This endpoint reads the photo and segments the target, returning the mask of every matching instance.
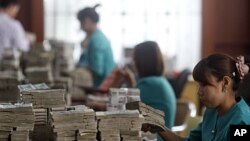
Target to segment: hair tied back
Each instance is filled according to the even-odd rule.
[[[93,6],[94,11],[96,8],[101,6],[101,4],[97,4]]]

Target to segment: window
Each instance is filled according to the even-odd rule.
[[[102,6],[96,9],[100,15],[100,21],[99,26],[102,31],[107,35],[111,42],[116,61],[119,63],[123,61],[122,52],[124,47],[134,47],[136,44],[146,40],[154,40],[158,43],[164,55],[176,59],[173,67],[169,64],[168,69],[176,69],[193,68],[200,58],[201,26],[201,0],[123,0],[45,0],[45,38],[49,39],[54,38],[71,42],[76,44],[76,56],[79,56],[80,47],[79,46],[80,41],[84,38],[85,34],[80,30],[80,26],[76,17],[76,13],[81,9],[88,6],[93,6],[98,2]]]

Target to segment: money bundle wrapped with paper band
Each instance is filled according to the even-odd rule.
[[[52,70],[50,66],[46,67],[28,67],[25,71],[27,76],[27,80],[28,79],[30,83],[40,83],[42,82],[47,83],[51,83],[53,80]]]
[[[80,105],[79,106],[75,106],[67,107],[66,110],[56,108],[52,108],[52,112],[50,112],[50,123],[53,128],[53,132],[55,133],[55,140],[69,140],[74,141],[72,140],[83,141],[81,140],[88,141],[92,141],[96,140],[97,124],[97,123],[95,119],[95,112],[91,109],[87,108],[86,106]]]
[[[164,118],[164,112],[161,111],[157,109],[155,109],[147,105],[142,102],[137,101],[135,102],[131,102],[126,104],[126,109],[133,110],[138,109],[140,112],[144,117],[144,123],[142,124],[147,124],[151,126],[154,130],[159,131],[166,130]]]
[[[129,102],[136,101],[140,101],[140,91],[139,89],[131,88],[110,88],[109,91],[110,99],[108,105],[107,103],[107,107],[108,111],[123,110],[127,109],[126,108],[126,103]]]
[[[99,123],[98,125],[98,129],[101,133],[101,140],[104,141],[120,141],[121,139],[124,141],[140,141],[141,139],[141,128],[143,121],[143,116],[141,115],[140,114],[138,110],[124,110],[122,111],[118,111],[96,112],[96,115]]]
[[[65,96],[64,98],[65,93],[65,89],[49,89],[47,90],[34,90],[22,91],[22,98],[23,102],[28,103],[33,103],[33,106],[36,108],[45,108],[60,107],[64,107],[65,105]]]
[[[29,141],[29,132],[33,130],[34,127],[34,123],[35,119],[32,104],[0,104],[0,140],[8,140],[9,135],[11,135],[11,140],[16,141]]]

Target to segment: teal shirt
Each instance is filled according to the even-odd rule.
[[[89,40],[88,47],[82,52],[78,65],[82,67],[86,67],[92,71],[93,73],[94,85],[97,87],[101,84],[104,79],[111,73],[115,66],[115,64],[114,60],[111,46],[109,41],[103,33],[99,30],[96,30],[91,36]]]
[[[164,77],[160,76],[149,76],[151,77],[146,77],[139,80],[137,86],[140,90],[141,101],[146,104],[156,109],[158,109],[164,112],[165,114],[164,121],[165,119],[165,126],[171,129],[174,125],[175,118],[176,112],[176,100],[174,92],[171,86],[168,81]],[[161,140],[159,136],[157,140]]]
[[[194,141],[229,141],[230,139],[230,125],[243,125],[250,124],[250,109],[248,105],[245,102],[243,98],[239,97],[240,98],[236,98],[237,102],[226,114],[222,116],[218,116],[216,109],[207,109],[204,115],[203,121],[199,124],[197,128],[191,131],[189,135],[189,140]],[[215,134],[211,132],[215,129]]]

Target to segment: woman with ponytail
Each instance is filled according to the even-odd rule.
[[[230,125],[250,125],[250,109],[242,97],[236,97],[235,95],[244,76],[244,73],[242,73],[244,69],[243,63],[240,62],[239,59],[235,59],[227,55],[223,54],[213,54],[201,60],[194,68],[193,73],[194,80],[198,82],[199,88],[197,94],[199,98],[202,102],[207,108],[203,117],[203,121],[193,130],[189,133],[189,137],[183,138],[175,134],[170,130],[159,132],[160,136],[166,141],[178,141],[182,140],[193,141],[226,141],[230,140]],[[150,128],[145,126],[144,130],[151,130]]]
[[[78,63],[78,66],[88,68],[86,69],[90,70],[93,76],[95,86],[98,87],[105,78],[111,73],[115,66],[111,45],[108,39],[107,38],[100,29],[98,29],[97,25],[99,21],[99,16],[95,9],[100,5],[98,3],[96,6],[92,7],[87,7],[79,11],[77,15],[77,19],[78,19],[81,25],[81,29],[86,32],[86,38],[83,40],[82,45],[83,51],[81,55],[80,59]]]

